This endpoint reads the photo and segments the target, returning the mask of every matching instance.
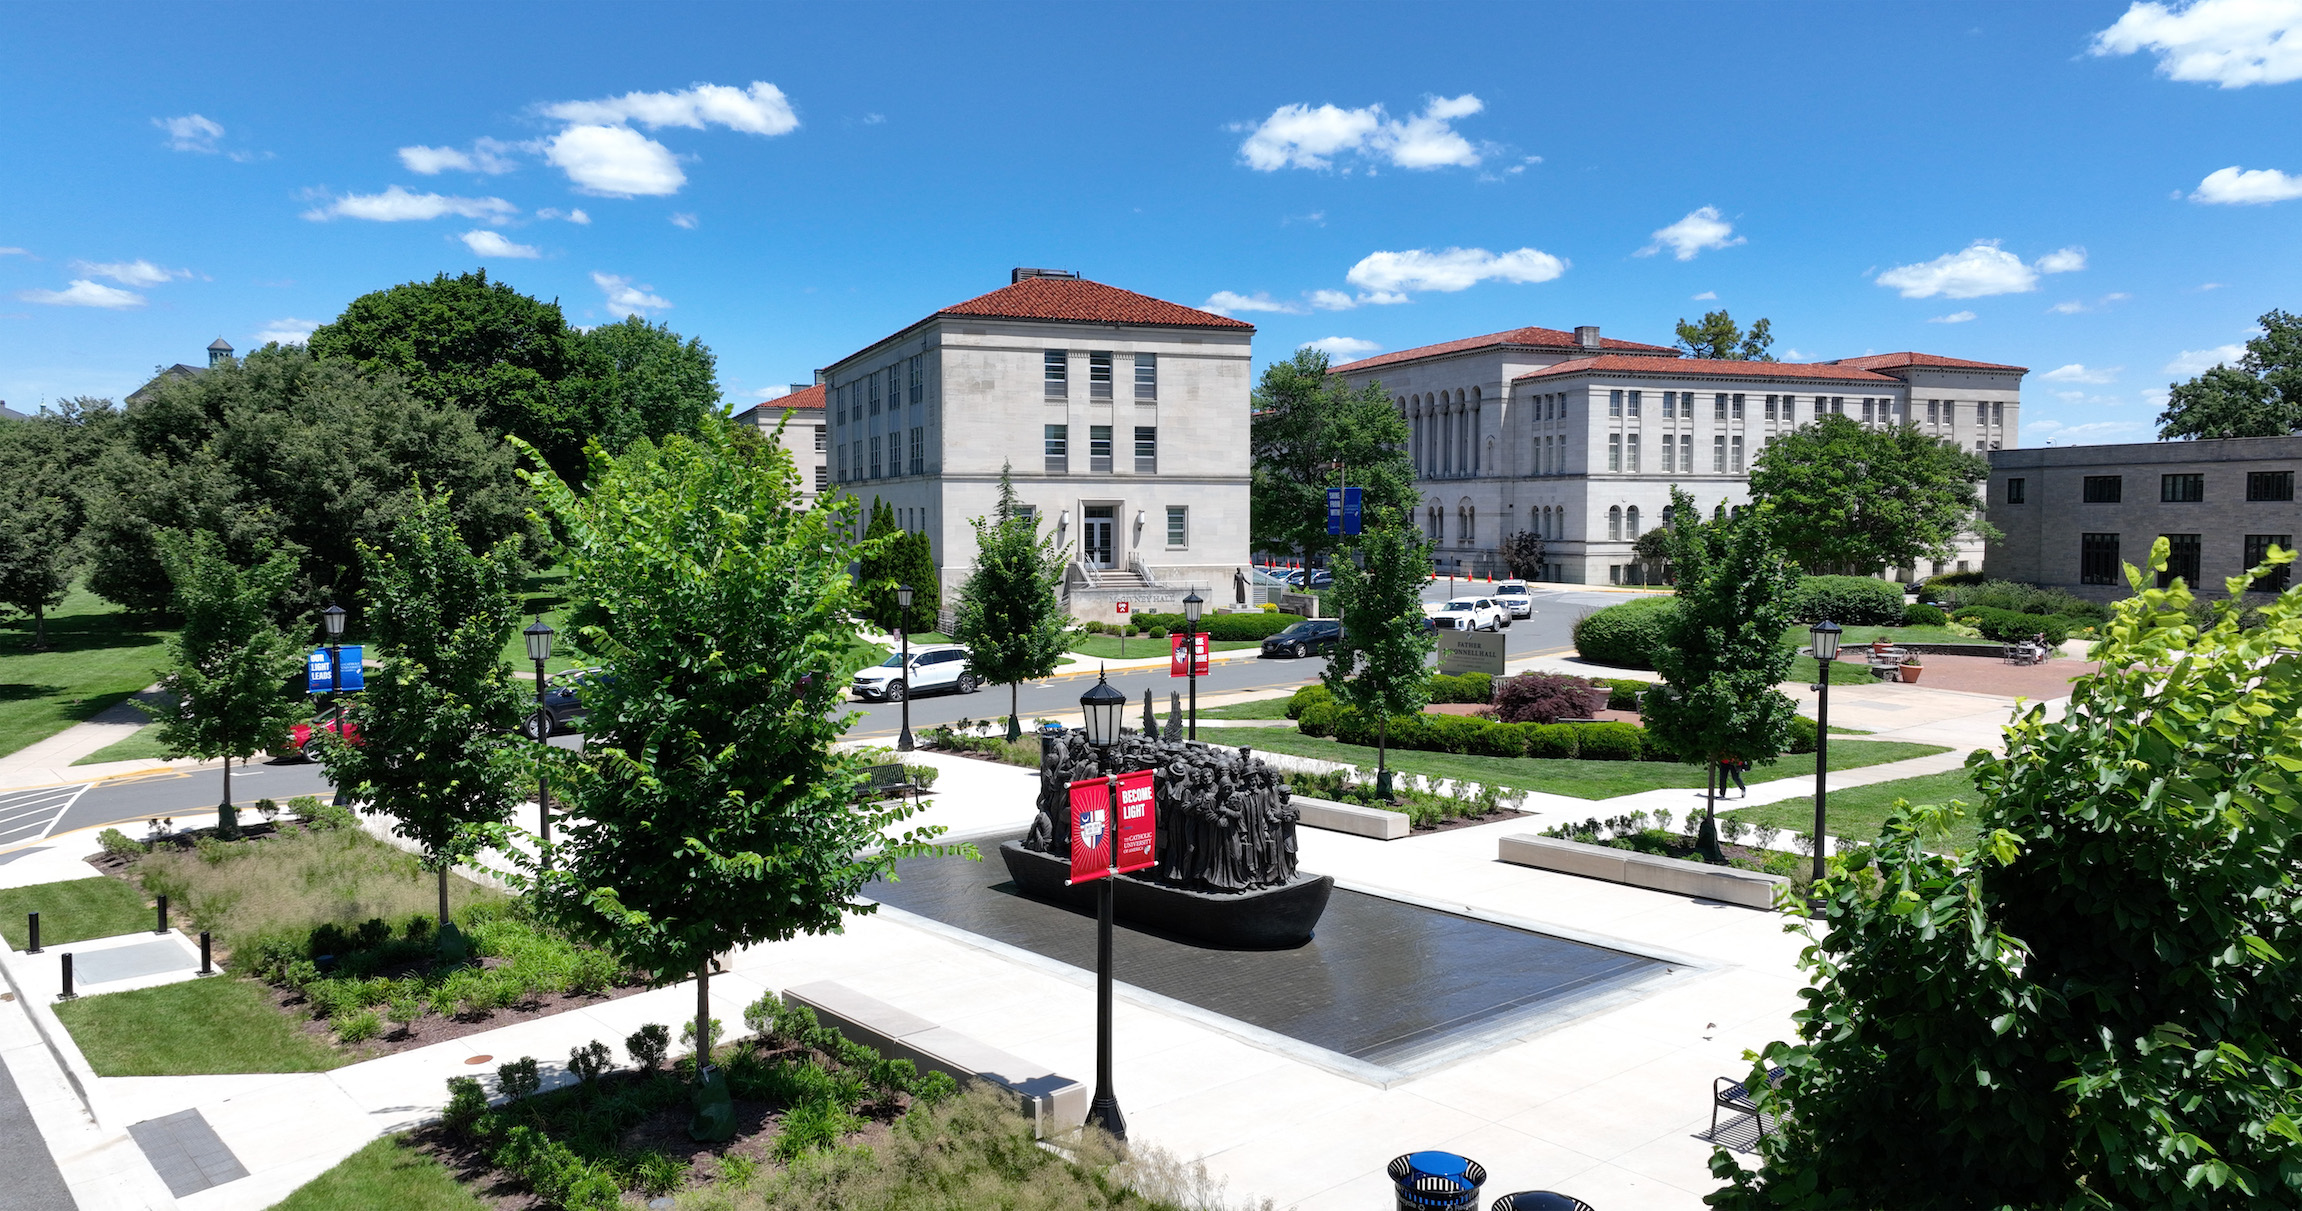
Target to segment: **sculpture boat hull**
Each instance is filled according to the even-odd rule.
[[[1333,891],[1333,876],[1299,874],[1295,880],[1280,886],[1243,892],[1211,892],[1186,889],[1119,875],[1114,894],[1114,921],[1198,945],[1226,949],[1291,949],[1310,941]],[[1032,898],[1091,913],[1095,911],[1097,892],[1093,882],[1068,885],[1069,862],[1010,841],[1001,844],[1001,855],[1018,889]]]

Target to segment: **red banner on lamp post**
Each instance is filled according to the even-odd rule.
[[[1071,868],[1069,882],[1074,884],[1109,876],[1112,872],[1110,844],[1112,837],[1109,783],[1105,778],[1098,777],[1069,783],[1069,803],[1071,830]]]
[[[1187,671],[1185,660],[1185,636],[1180,634],[1170,634],[1171,648],[1171,677],[1181,678],[1193,675],[1204,676],[1209,675],[1209,633],[1199,633],[1192,637],[1196,640],[1194,656],[1195,670]]]
[[[1116,830],[1116,873],[1126,873],[1154,866],[1157,861],[1155,850],[1155,807],[1152,771],[1145,770],[1122,774],[1117,778]]]

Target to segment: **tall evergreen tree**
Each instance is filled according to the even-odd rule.
[[[1417,500],[1407,424],[1379,383],[1353,391],[1331,372],[1326,353],[1305,346],[1290,359],[1269,364],[1253,395],[1251,428],[1252,484],[1249,498],[1251,543],[1255,550],[1296,553],[1317,566],[1342,544],[1326,530],[1326,495],[1328,487],[1361,486],[1363,518],[1409,514]]]
[[[292,554],[280,551],[259,566],[245,570],[233,563],[214,534],[169,532],[160,536],[159,547],[172,589],[172,607],[183,623],[167,647],[169,663],[159,682],[164,693],[160,704],[144,708],[161,720],[160,737],[168,752],[224,761],[218,831],[228,837],[239,834],[231,786],[232,762],[285,746],[289,725],[306,711],[303,703],[283,692],[283,685],[303,672],[305,660],[299,640],[273,620],[290,594],[297,567]]]
[[[1349,546],[1348,557],[1334,561],[1334,582],[1329,594],[1342,630],[1321,679],[1335,700],[1376,722],[1378,743],[1378,795],[1390,796],[1391,776],[1387,764],[1387,726],[1390,718],[1418,713],[1428,701],[1428,677],[1425,665],[1435,642],[1424,626],[1421,593],[1427,582],[1431,556],[1426,541],[1401,510],[1380,517]]]
[[[1681,318],[1676,324],[1677,346],[1692,357],[1722,360],[1775,361],[1769,350],[1773,342],[1770,320],[1763,318],[1756,320],[1746,332],[1733,320],[1726,309],[1705,313],[1700,323],[1691,323]]]
[[[1049,676],[1064,657],[1070,621],[1058,595],[1065,568],[1065,553],[1051,537],[1040,539],[1036,517],[1020,509],[1008,465],[1003,467],[997,507],[992,517],[970,519],[977,545],[975,568],[961,588],[955,612],[953,639],[968,648],[970,668],[988,683],[1009,685],[1012,699],[1007,734],[1011,740],[1021,736],[1017,706],[1020,681]]]
[[[875,496],[861,545],[857,549],[855,580],[863,618],[881,631],[891,634],[895,631],[899,613],[896,593],[901,567],[901,543],[903,532],[896,522],[893,507]]]
[[[901,534],[892,544],[895,552],[892,574],[899,585],[908,585],[914,589],[913,603],[909,611],[897,610],[905,628],[912,632],[934,630],[940,614],[940,576],[933,559],[931,539],[924,533]]]

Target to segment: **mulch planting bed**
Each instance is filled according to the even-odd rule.
[[[1460,816],[1441,820],[1433,824],[1418,824],[1411,827],[1410,836],[1421,836],[1527,816],[1533,813],[1516,810],[1499,808],[1483,814]]]
[[[358,1044],[338,1045],[329,1020],[312,1018],[302,991],[266,984],[267,997],[284,1014],[299,1020],[299,1029],[307,1035],[367,1060],[619,999],[647,990],[644,984],[615,986],[600,994],[542,993],[524,1003],[486,1013],[464,1013],[448,1019],[430,1013],[412,1023],[404,1033],[387,1021],[383,1035]],[[482,967],[501,965],[501,959],[482,959]],[[620,1040],[604,1039],[612,1046],[620,1046]]]

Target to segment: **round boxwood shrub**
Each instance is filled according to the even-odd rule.
[[[1608,722],[1593,724],[1554,725],[1571,728],[1575,734],[1577,756],[1583,760],[1632,761],[1640,759],[1643,730],[1626,723]]]
[[[1573,639],[1579,656],[1596,663],[1623,667],[1652,669],[1654,652],[1662,645],[1663,629],[1676,602],[1666,597],[1643,597],[1617,605],[1605,607],[1578,620],[1573,629]]]
[[[1941,627],[1947,622],[1947,615],[1940,609],[1932,605],[1913,602],[1904,607],[1902,623],[1907,626]]]
[[[1292,695],[1286,708],[1287,718],[1299,720],[1311,706],[1333,702],[1332,694],[1323,684],[1313,683],[1301,687]]]
[[[1810,623],[1826,619],[1842,625],[1896,625],[1904,622],[1904,596],[1898,585],[1870,577],[1850,576],[1810,576],[1801,580],[1792,591],[1793,612],[1798,621]]]

